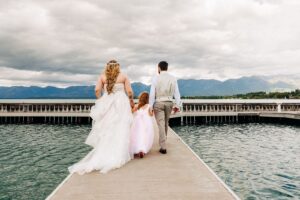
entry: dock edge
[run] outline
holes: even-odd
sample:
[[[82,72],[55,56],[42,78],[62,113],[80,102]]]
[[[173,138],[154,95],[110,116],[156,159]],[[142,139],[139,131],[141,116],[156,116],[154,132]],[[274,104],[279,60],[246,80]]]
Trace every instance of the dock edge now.
[[[170,127],[169,127],[170,129],[175,135],[196,157],[213,175],[223,186],[236,200],[241,200],[225,183],[209,166],[199,157],[181,137]]]

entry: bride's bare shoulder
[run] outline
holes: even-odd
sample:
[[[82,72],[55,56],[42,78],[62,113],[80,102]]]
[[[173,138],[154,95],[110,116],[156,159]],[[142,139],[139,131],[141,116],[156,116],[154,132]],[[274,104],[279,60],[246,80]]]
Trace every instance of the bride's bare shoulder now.
[[[129,77],[125,74],[124,73],[120,73],[119,76],[119,80],[123,82],[125,82],[128,78]]]
[[[120,78],[122,78],[126,77],[126,74],[125,74],[121,72],[119,75]]]

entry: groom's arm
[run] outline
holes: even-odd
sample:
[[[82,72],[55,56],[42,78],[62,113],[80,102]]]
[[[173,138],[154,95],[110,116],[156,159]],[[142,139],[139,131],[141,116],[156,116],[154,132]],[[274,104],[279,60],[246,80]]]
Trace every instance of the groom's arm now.
[[[150,89],[150,93],[149,102],[150,108],[154,109],[153,108],[155,101],[155,93],[157,77],[154,77],[152,81],[151,87]]]
[[[179,90],[179,89],[177,80],[176,79],[175,85],[175,89],[174,96],[176,104],[176,105],[180,110],[182,106],[180,91]]]

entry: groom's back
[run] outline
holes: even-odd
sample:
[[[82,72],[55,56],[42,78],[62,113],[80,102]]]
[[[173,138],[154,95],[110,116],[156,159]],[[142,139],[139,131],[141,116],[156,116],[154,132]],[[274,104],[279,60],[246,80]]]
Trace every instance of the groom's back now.
[[[164,101],[172,99],[174,95],[176,82],[177,81],[175,77],[174,77],[168,73],[163,71],[157,78],[156,89],[156,99],[159,100]]]

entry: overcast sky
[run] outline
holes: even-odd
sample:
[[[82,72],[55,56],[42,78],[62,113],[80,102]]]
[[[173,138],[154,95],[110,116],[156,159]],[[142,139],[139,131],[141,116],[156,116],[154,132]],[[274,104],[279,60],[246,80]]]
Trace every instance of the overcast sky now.
[[[161,60],[167,60],[170,65],[170,71],[179,78],[212,79],[224,80],[243,76],[260,75],[276,76],[300,74],[300,0],[294,0],[150,0],[50,0],[0,0],[0,85],[37,85],[41,86],[50,85],[61,86],[94,84],[98,76],[103,70],[104,65],[109,59],[114,58],[120,62],[123,71],[134,81],[141,81],[147,83],[155,73],[157,64]]]

